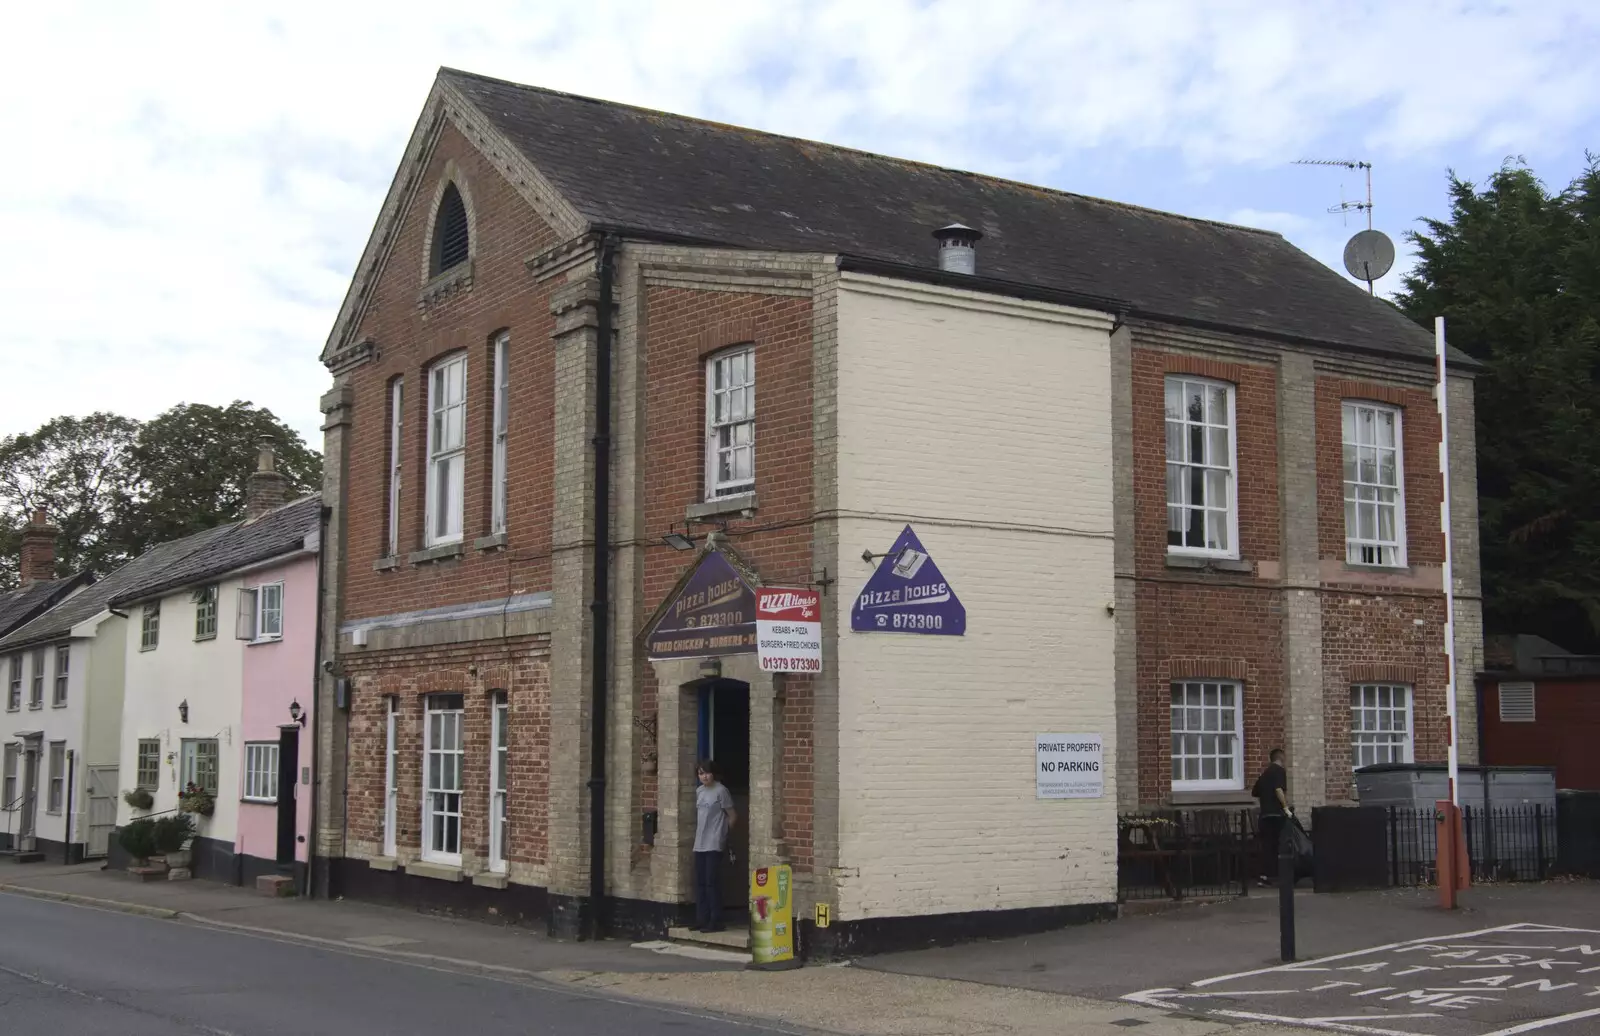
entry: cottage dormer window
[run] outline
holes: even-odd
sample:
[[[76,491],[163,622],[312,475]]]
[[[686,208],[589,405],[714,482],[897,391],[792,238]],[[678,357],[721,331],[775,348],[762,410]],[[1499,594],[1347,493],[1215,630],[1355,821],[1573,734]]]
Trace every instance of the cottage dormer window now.
[[[469,229],[467,210],[459,190],[452,182],[446,186],[436,212],[432,238],[431,275],[437,276],[467,261],[470,252]]]

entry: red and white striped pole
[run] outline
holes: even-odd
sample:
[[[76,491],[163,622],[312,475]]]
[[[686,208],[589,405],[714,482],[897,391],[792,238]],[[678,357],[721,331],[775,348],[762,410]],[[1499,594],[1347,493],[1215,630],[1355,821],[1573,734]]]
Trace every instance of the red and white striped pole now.
[[[1447,363],[1444,317],[1435,317],[1437,382],[1436,393],[1440,428],[1439,451],[1439,469],[1441,477],[1440,516],[1444,547],[1442,576],[1446,601],[1445,648],[1447,671],[1448,752],[1448,793],[1453,804],[1460,806],[1456,661],[1454,635],[1453,539],[1452,535],[1449,448]]]
[[[1470,880],[1470,853],[1465,841],[1464,825],[1460,808],[1456,653],[1454,639],[1454,598],[1447,368],[1444,318],[1435,318],[1435,337],[1437,373],[1436,398],[1440,424],[1439,465],[1441,480],[1440,517],[1444,548],[1442,576],[1446,600],[1445,651],[1447,672],[1448,798],[1437,803],[1437,857],[1436,864],[1441,906],[1452,910],[1457,904],[1457,892],[1468,887]]]

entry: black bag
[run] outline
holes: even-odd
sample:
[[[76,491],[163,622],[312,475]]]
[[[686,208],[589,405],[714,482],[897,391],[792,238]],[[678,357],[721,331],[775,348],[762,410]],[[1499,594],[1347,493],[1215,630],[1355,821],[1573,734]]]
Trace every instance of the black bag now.
[[[1294,872],[1296,880],[1312,876],[1314,865],[1313,857],[1314,851],[1312,840],[1297,817],[1289,816],[1281,837],[1287,841],[1294,858]]]

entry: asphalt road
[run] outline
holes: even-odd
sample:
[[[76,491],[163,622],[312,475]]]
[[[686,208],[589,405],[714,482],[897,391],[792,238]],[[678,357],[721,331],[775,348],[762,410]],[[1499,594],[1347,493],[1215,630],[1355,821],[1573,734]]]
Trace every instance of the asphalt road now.
[[[204,927],[0,894],[0,1033],[67,1033],[77,1036],[315,1036],[439,1036],[516,1034],[520,1036],[647,1036],[701,1034],[709,1036],[764,1036],[789,1030],[683,1010],[593,996],[557,986],[510,981]]]

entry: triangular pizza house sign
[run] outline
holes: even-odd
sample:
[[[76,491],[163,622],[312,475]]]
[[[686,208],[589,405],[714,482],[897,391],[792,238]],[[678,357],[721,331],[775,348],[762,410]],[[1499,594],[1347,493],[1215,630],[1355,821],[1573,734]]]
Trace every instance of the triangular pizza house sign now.
[[[651,661],[751,653],[757,651],[755,595],[751,586],[724,554],[714,550],[705,554],[662,611],[658,620],[646,637],[647,656]]]
[[[911,527],[907,525],[856,599],[851,616],[851,629],[856,632],[892,632],[934,635],[965,635],[966,611]]]

